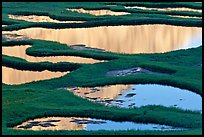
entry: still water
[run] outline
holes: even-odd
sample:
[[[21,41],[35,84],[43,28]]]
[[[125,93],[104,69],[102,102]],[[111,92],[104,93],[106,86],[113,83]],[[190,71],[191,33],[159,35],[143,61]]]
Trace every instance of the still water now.
[[[47,118],[40,118],[32,120],[22,123],[22,124],[15,127],[14,128],[14,129],[18,129],[25,130],[25,129],[32,130],[89,130],[132,130],[130,129],[135,130],[187,130],[183,128],[177,128],[170,126],[155,124],[147,124],[131,122],[117,122],[109,120],[105,120],[92,118],[69,117],[49,117]]]
[[[181,49],[185,49],[195,47],[202,45],[202,28],[194,27],[185,27],[165,25],[140,25],[136,26],[107,26],[88,28],[61,29],[32,28],[30,28],[9,32],[14,34],[25,35],[25,36],[33,39],[37,39],[55,41],[66,44],[71,45],[79,44],[83,44],[89,47],[103,49],[107,51],[117,52],[122,53],[128,53],[132,54],[137,53],[159,53]]]
[[[43,80],[54,78],[57,78],[63,76],[68,73],[70,72],[55,72],[47,71],[47,70],[39,72],[40,71],[24,71],[11,68],[10,68],[3,66],[2,67],[2,83],[13,85],[14,84],[22,84],[34,81]]]
[[[68,90],[72,91],[74,94],[93,101],[105,104],[105,105],[123,107],[127,108],[138,107],[149,105],[160,105],[168,107],[173,107],[180,108],[185,110],[202,111],[202,100],[201,96],[197,94],[187,90],[182,89],[169,86],[166,86],[154,84],[147,84],[127,85],[123,85],[119,84],[117,85],[105,86],[103,87],[85,88],[80,87],[68,88]]]
[[[26,49],[32,46],[28,45],[24,45],[20,46],[20,45],[18,46],[6,47],[2,47],[2,54],[10,56],[12,56],[24,59],[30,62],[44,62],[46,61],[54,63],[61,62],[65,62],[82,63],[87,63],[91,64],[100,62],[104,62],[103,61],[95,60],[91,58],[87,58],[72,56],[56,56],[42,57],[38,57],[30,56],[26,54]]]
[[[108,15],[115,15],[113,16],[124,15],[129,14],[131,13],[125,12],[117,12],[105,9],[99,10],[86,10],[82,8],[78,9],[68,9],[70,8],[66,9],[67,10],[75,12],[84,13],[93,15],[97,16]]]
[[[9,18],[17,20],[22,20],[30,22],[47,22],[62,23],[82,23],[85,21],[61,21],[53,19],[48,16],[44,16],[30,15],[26,16],[22,15],[8,15]]]
[[[198,9],[186,8],[187,7],[177,8],[152,8],[140,6],[125,6],[126,9],[135,9],[150,10],[165,11],[189,11],[198,12],[202,12],[201,8],[200,10]]]

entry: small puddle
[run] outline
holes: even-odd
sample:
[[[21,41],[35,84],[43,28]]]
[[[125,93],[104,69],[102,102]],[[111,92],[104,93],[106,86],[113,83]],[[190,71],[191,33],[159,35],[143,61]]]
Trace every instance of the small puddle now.
[[[19,34],[33,39],[37,39],[55,41],[65,44],[70,45],[76,45],[80,44],[85,45],[92,48],[96,48],[108,51],[122,53],[128,53],[132,54],[139,53],[159,53],[171,51],[180,49],[184,49],[196,47],[202,45],[202,28],[194,27],[185,27],[165,25],[139,25],[137,26],[107,26],[88,28],[61,29],[32,28],[29,28],[16,31],[8,32],[7,33]]]
[[[74,94],[90,100],[96,102],[102,103],[106,105],[113,106],[123,107],[128,108],[139,107],[149,105],[160,105],[168,107],[173,107],[190,110],[197,111],[202,111],[202,100],[201,96],[197,94],[190,91],[177,88],[169,86],[166,86],[154,84],[145,84],[129,85],[125,85],[117,84],[119,85],[115,85],[100,87],[94,87],[90,88],[86,87],[86,88],[81,87],[67,88],[69,90],[74,93]]]
[[[17,20],[22,20],[30,22],[47,22],[62,23],[82,23],[86,21],[61,21],[52,19],[48,16],[44,16],[30,15],[26,16],[22,15],[8,15],[9,18]]]
[[[105,61],[95,60],[91,58],[87,58],[72,56],[56,56],[42,57],[38,57],[30,56],[26,54],[26,49],[32,46],[28,45],[24,45],[20,46],[20,45],[18,46],[6,47],[2,47],[2,54],[5,55],[12,56],[24,59],[30,62],[44,62],[46,61],[54,63],[61,62],[65,62],[82,63],[87,63],[91,64],[96,63],[103,62]]]
[[[66,10],[73,11],[74,12],[85,13],[97,16],[106,15],[116,15],[114,16],[122,15],[126,15],[131,13],[123,12],[116,12],[109,10],[104,9],[100,10],[86,10],[82,8],[78,9],[71,9],[67,8]]]
[[[14,128],[14,129],[21,130],[65,130],[88,130],[86,131],[93,130],[187,130],[184,128],[177,128],[170,126],[155,124],[147,124],[131,122],[117,122],[109,120],[105,120],[92,118],[69,117],[49,117],[47,118],[37,118],[39,119],[30,120],[19,125],[15,127]]]
[[[52,72],[47,70],[39,72],[40,71],[24,71],[11,68],[3,66],[2,67],[2,83],[13,85],[16,84],[24,84],[30,82],[41,80],[45,80],[49,79],[56,78],[63,76],[68,73],[70,72]]]
[[[187,11],[200,12],[201,14],[202,10],[195,9],[189,8],[183,8],[185,7],[181,8],[151,8],[140,6],[125,6],[125,8],[130,9],[135,9],[150,10],[165,11]]]
[[[166,74],[164,73],[154,72],[140,67],[136,67],[134,68],[127,69],[121,70],[115,70],[107,72],[107,76],[125,76],[129,75],[142,74]]]

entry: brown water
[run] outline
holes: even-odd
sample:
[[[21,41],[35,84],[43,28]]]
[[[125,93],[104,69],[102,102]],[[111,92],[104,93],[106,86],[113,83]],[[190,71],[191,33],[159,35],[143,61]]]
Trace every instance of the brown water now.
[[[51,124],[55,124],[56,126],[45,127],[39,126],[34,126],[31,128],[29,129],[32,130],[81,130],[85,128],[87,126],[84,124],[78,124],[73,122],[69,122],[74,119],[72,117],[68,118],[64,117],[48,117],[46,118],[40,118],[32,120],[30,120],[21,124],[20,126],[24,126],[28,124],[30,122],[36,122],[40,121],[42,123],[49,120],[61,120],[58,122],[50,122]],[[81,120],[88,120],[88,118],[81,118]],[[19,126],[13,128],[16,129],[22,129],[17,127],[19,127]]]
[[[174,17],[187,18],[191,18],[202,19],[202,17],[197,17],[187,16],[175,15],[170,15],[168,16]]]
[[[100,10],[86,10],[82,8],[78,9],[68,9],[70,8],[66,9],[67,10],[75,12],[84,13],[91,14],[96,16],[107,15],[124,15],[129,14],[131,13],[123,12],[117,12],[109,10],[104,9]]]
[[[22,15],[8,15],[9,18],[17,20],[22,20],[30,22],[48,22],[63,23],[82,23],[86,21],[61,21],[52,19],[48,16],[44,16],[30,15],[26,16]]]
[[[84,98],[90,98],[107,99],[115,99],[120,94],[129,88],[132,85],[124,85],[120,84],[116,86],[115,85],[102,87],[92,88],[85,87],[83,88],[84,87],[71,88],[67,88],[67,90],[69,90],[73,92],[74,94]]]
[[[32,46],[28,45],[23,45],[21,46],[4,47],[2,47],[2,54],[10,56],[12,56],[24,59],[30,62],[44,62],[46,61],[54,63],[61,62],[66,62],[83,63],[90,63],[90,64],[94,63],[103,62],[103,61],[96,60],[89,58],[85,58],[73,56],[58,56],[42,57],[38,57],[30,56],[26,54],[26,49]]]
[[[14,84],[22,84],[34,81],[43,80],[54,78],[57,78],[63,76],[68,73],[70,72],[55,72],[47,71],[47,70],[39,72],[37,71],[24,71],[11,68],[10,68],[3,66],[2,67],[2,83],[13,85]]]
[[[30,39],[22,35],[12,34],[10,32],[6,33],[3,31],[2,34],[2,38],[4,38],[8,41],[12,41],[13,40],[17,41],[20,40],[26,40]]]
[[[61,29],[32,28],[29,28],[16,31],[12,31],[11,33],[24,35],[27,37],[34,39],[49,40],[67,44],[69,45],[82,44],[86,45],[89,47],[103,49],[107,51],[117,52],[122,53],[158,53],[170,51],[180,49],[184,49],[201,46],[202,42],[202,28],[194,27],[186,27],[166,25],[140,25],[136,26],[108,26],[88,28]]]
[[[198,12],[202,12],[202,10],[189,8],[183,8],[185,7],[179,8],[151,8],[140,6],[125,6],[125,8],[130,9],[138,9],[147,10],[151,10],[166,11],[189,11]]]

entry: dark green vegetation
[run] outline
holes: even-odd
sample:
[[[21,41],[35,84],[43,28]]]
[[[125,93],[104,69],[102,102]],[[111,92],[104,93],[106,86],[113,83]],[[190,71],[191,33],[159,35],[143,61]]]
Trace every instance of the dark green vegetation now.
[[[100,104],[94,103],[74,95],[66,90],[62,89],[63,87],[84,86],[98,86],[116,84],[156,83],[160,84],[169,85],[190,90],[202,96],[202,68],[198,64],[202,64],[202,46],[186,50],[181,50],[160,54],[121,54],[108,52],[90,51],[77,51],[64,44],[60,44],[56,42],[37,40],[11,41],[9,42],[2,38],[2,46],[27,45],[33,46],[27,49],[26,54],[34,56],[76,56],[85,57],[102,60],[109,60],[106,62],[91,64],[80,64],[67,62],[57,63],[44,62],[42,63],[33,63],[14,57],[3,55],[2,60],[3,66],[7,66],[22,70],[43,70],[47,69],[51,71],[73,71],[62,77],[53,79],[29,83],[21,85],[7,85],[2,83],[2,128],[3,134],[92,134],[155,134],[202,134],[202,115],[198,112],[186,111],[174,108],[170,108],[159,106],[147,106],[139,108],[129,109],[113,107],[107,107]],[[98,118],[119,121],[131,121],[149,123],[167,124],[171,126],[189,128],[187,131],[136,131],[132,130],[128,131],[30,131],[14,130],[10,128],[19,124],[27,120],[47,116],[74,116]],[[128,17],[128,15],[120,17],[114,17],[108,16],[96,17],[91,15],[64,11],[71,14],[61,14],[59,10],[64,7],[79,7],[79,5],[92,8],[89,4],[69,3],[69,5],[62,3],[45,3],[47,7],[40,3],[32,3],[28,9],[26,3],[3,3],[3,24],[12,24],[3,30],[11,30],[17,28],[22,28],[35,25],[37,26],[41,24],[35,23],[30,23],[8,19],[6,15],[10,13],[14,14],[14,7],[16,14],[20,12],[25,14],[29,12],[35,13],[41,15],[48,15],[53,18],[59,19],[82,20],[90,20],[90,22],[100,23],[102,21],[92,21],[100,18],[105,19],[112,19],[121,23],[124,18],[133,18],[133,16]],[[166,75],[144,74],[121,77],[110,77],[106,76],[107,71],[125,69],[139,66],[154,71],[166,73]],[[191,8],[200,9],[200,4],[193,3],[189,4],[182,3],[170,4],[166,3],[165,7],[170,6],[181,7],[179,6],[187,7],[191,6]],[[202,21],[198,19],[185,19],[187,23],[183,20],[177,19],[187,24],[190,22],[197,22],[201,23]],[[42,23],[46,26],[51,27],[63,27],[55,23]],[[95,8],[108,7],[103,3],[93,3]],[[154,14],[161,18],[167,17],[167,15]],[[125,3],[120,3],[116,8],[120,8]],[[49,11],[51,5],[54,11]],[[159,4],[152,4],[152,6],[159,6]],[[169,20],[167,18],[167,23],[172,24]],[[125,19],[124,23],[129,21]],[[137,3],[129,3],[132,4],[139,4]],[[141,24],[145,23],[142,20]],[[146,16],[152,16],[150,14]],[[152,17],[150,20],[154,20]]]

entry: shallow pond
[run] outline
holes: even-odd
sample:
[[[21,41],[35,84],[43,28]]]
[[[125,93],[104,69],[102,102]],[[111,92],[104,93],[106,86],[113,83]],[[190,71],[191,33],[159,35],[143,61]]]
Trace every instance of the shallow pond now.
[[[43,80],[54,78],[57,78],[63,76],[68,73],[70,72],[55,72],[47,71],[47,70],[39,72],[40,71],[24,71],[11,68],[3,66],[2,67],[2,83],[13,85],[14,84],[22,84],[34,81]]]
[[[125,8],[130,9],[135,9],[150,10],[165,11],[189,11],[198,12],[202,12],[201,8],[199,11],[199,9],[185,8],[186,7],[178,8],[152,8],[140,6],[125,6]]]
[[[32,28],[29,28],[16,31],[8,32],[1,32],[4,33],[11,33],[15,34],[24,35],[29,38],[36,39],[56,41],[62,43],[70,45],[83,44],[89,47],[103,49],[107,51],[117,52],[122,53],[158,53],[176,50],[181,49],[185,49],[195,47],[202,45],[202,28],[194,27],[185,27],[165,25],[140,25],[136,26],[108,26],[88,28],[61,29]]]
[[[82,23],[86,21],[61,21],[53,19],[48,16],[44,16],[32,15],[25,16],[23,15],[8,15],[9,18],[17,20],[22,20],[30,22],[47,22],[62,23]]]
[[[89,130],[132,130],[130,129],[137,130],[187,130],[183,128],[177,128],[170,126],[155,124],[147,124],[131,122],[117,122],[109,120],[105,120],[92,118],[69,117],[49,117],[47,118],[41,118],[27,121],[18,126],[14,127],[14,129],[18,129],[25,130],[25,129],[32,130]]]
[[[72,56],[56,56],[42,57],[38,57],[30,56],[26,54],[26,49],[32,46],[28,45],[24,45],[20,46],[20,45],[18,46],[6,47],[2,47],[2,54],[10,56],[12,56],[24,59],[30,62],[44,62],[46,61],[54,63],[61,62],[65,62],[82,63],[87,63],[91,64],[100,62],[104,62],[103,61],[97,60],[95,60],[91,58],[87,58]]]
[[[102,87],[86,88],[79,87],[69,88],[67,89],[73,92],[73,93],[77,95],[88,99],[96,102],[103,103],[107,105],[122,107],[128,108],[145,106],[148,105],[160,105],[168,107],[175,107],[183,109],[191,110],[196,111],[201,111],[202,109],[202,100],[201,96],[197,94],[190,91],[173,87],[154,84],[147,84],[127,85],[123,85],[119,84],[117,85],[106,86]]]
[[[187,18],[191,18],[202,19],[202,17],[197,17],[187,16],[175,15],[168,15],[172,17]]]
[[[68,9],[70,8],[66,9],[67,10],[75,12],[84,13],[93,15],[97,16],[108,15],[116,15],[114,16],[118,15],[122,15],[131,14],[127,12],[117,12],[105,9],[97,10],[86,10],[82,8],[78,9]]]

